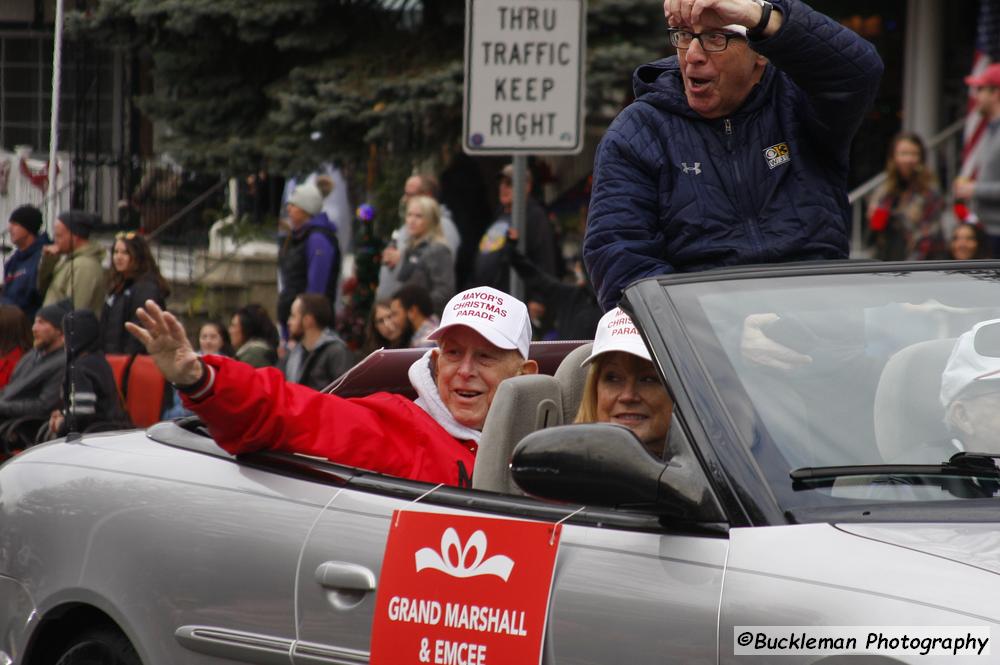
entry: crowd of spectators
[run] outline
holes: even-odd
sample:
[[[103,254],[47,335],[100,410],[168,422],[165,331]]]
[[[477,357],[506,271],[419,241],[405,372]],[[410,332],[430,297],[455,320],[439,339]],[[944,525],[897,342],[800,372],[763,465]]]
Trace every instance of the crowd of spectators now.
[[[524,301],[532,339],[591,339],[600,319],[635,277],[760,261],[846,257],[847,220],[842,174],[846,172],[847,148],[883,71],[877,53],[856,34],[794,0],[746,7],[706,0],[707,9],[696,22],[673,0],[664,4],[670,42],[678,55],[640,67],[636,72],[636,95],[642,103],[626,107],[602,139],[595,165],[594,189],[581,255],[567,259],[559,227],[546,211],[534,175],[524,173],[526,219],[520,233],[512,227],[514,164],[503,166],[496,175],[497,207],[491,214],[481,170],[464,155],[454,156],[439,181],[431,172],[415,171],[406,180],[399,201],[398,228],[376,259],[380,263],[374,300],[363,340],[347,342],[336,331],[339,278],[346,264],[339,227],[350,221],[328,215],[335,179],[318,173],[286,191],[276,303],[249,303],[232,313],[228,325],[207,322],[198,333],[199,357],[230,356],[255,368],[276,367],[292,383],[320,391],[364,355],[381,348],[437,347],[441,315],[459,292],[487,288],[510,293],[512,273],[524,283]],[[106,422],[125,422],[120,393],[107,388],[115,381],[104,355],[134,356],[148,350],[132,333],[142,323],[136,309],[151,302],[166,310],[170,291],[145,238],[134,231],[116,234],[110,248],[91,238],[101,221],[90,213],[70,209],[51,223],[51,242],[43,229],[42,214],[36,207],[17,207],[7,221],[13,251],[5,261],[4,289],[0,298],[0,433],[5,423],[27,411],[47,419],[52,434]],[[972,202],[974,215],[954,223],[919,136],[904,131],[888,147],[884,182],[867,200],[867,227],[872,257],[884,260],[993,257],[996,241],[991,227],[994,159],[990,151],[976,181],[956,180],[953,196]],[[770,149],[775,155],[761,161],[756,147],[731,147],[731,160],[747,160],[749,174],[766,167],[775,173],[775,187],[748,196],[725,194],[724,182],[695,206],[702,184],[724,181],[726,172],[705,152],[703,161],[683,162],[681,175],[673,174],[665,197],[658,177],[680,147],[701,160],[717,119],[741,118],[752,110],[761,126],[781,126],[786,115],[800,131]],[[966,82],[974,89],[980,113],[990,121],[990,141],[1000,120],[1000,70],[995,66]],[[829,30],[837,55],[812,62],[809,46],[816,30]],[[797,207],[781,204],[786,199],[803,202],[805,181],[816,215],[807,221],[790,219]],[[743,209],[759,223],[740,228],[737,238],[727,215]],[[649,152],[635,137],[676,128]],[[789,103],[776,107],[755,97],[757,89],[772,91]],[[71,386],[86,385],[99,403],[79,403]],[[792,168],[807,168],[805,178],[782,178]],[[87,371],[66,375],[67,357]],[[727,72],[717,88],[705,82]],[[184,413],[175,399],[166,413]],[[803,164],[789,167],[790,153]]]

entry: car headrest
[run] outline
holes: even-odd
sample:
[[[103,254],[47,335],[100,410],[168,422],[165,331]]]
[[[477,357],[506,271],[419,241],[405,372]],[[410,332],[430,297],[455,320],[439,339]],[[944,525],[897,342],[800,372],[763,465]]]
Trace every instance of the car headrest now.
[[[875,395],[874,412],[875,435],[879,451],[885,461],[914,463],[927,462],[913,457],[915,451],[931,443],[945,441],[951,438],[944,423],[944,411],[939,399],[942,373],[955,343],[955,339],[941,339],[917,343],[900,350],[889,359],[881,374]]]
[[[563,423],[572,423],[575,419],[581,401],[588,368],[580,366],[590,354],[593,344],[587,343],[578,347],[565,356],[554,374],[555,378],[558,382],[562,398],[562,413]]]
[[[514,482],[509,471],[510,458],[514,448],[525,436],[537,430],[562,424],[561,396],[559,386],[554,377],[542,374],[534,374],[514,377],[503,381],[498,386],[485,421],[476,456],[472,480],[473,488],[512,494],[525,494]]]

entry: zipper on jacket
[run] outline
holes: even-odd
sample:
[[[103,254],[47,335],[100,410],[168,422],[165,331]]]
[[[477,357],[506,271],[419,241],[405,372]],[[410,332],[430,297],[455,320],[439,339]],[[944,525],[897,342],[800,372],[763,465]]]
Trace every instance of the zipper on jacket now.
[[[743,195],[743,179],[738,159],[732,159],[735,184],[734,190],[738,200],[740,209],[747,212],[745,219],[747,238],[751,244],[756,260],[763,260],[762,253],[763,247],[752,209],[751,202]],[[728,150],[732,153],[732,143],[734,135],[732,124],[730,118],[724,118],[724,130]]]

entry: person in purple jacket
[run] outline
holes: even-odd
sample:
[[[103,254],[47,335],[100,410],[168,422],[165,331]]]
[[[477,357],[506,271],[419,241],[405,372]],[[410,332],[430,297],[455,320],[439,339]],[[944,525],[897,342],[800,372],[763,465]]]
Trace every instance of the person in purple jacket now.
[[[755,263],[847,258],[850,211],[847,198],[848,159],[851,142],[877,92],[884,65],[872,45],[854,32],[796,0],[665,0],[666,36],[678,54],[640,67],[633,78],[636,101],[624,109],[612,123],[598,148],[583,256],[605,312],[617,305],[623,289],[638,278]]]
[[[341,256],[336,226],[321,209],[325,195],[320,188],[329,185],[325,194],[330,192],[333,183],[320,178],[316,185],[304,184],[295,188],[287,202],[287,216],[291,230],[286,238],[279,255],[280,285],[277,307],[278,319],[283,331],[287,331],[287,321],[295,298],[302,293],[317,293],[325,295],[333,306],[336,301],[338,279],[341,266]]]

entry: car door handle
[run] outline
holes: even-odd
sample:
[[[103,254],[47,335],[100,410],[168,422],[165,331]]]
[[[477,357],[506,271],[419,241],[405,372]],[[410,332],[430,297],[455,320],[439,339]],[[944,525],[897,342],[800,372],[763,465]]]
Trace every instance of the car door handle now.
[[[319,565],[315,573],[315,580],[322,587],[328,590],[327,595],[328,600],[333,607],[338,610],[350,610],[360,605],[368,594],[376,588],[376,579],[374,573],[366,567],[348,562],[334,561],[328,561]]]
[[[376,586],[376,579],[374,573],[367,568],[353,563],[334,561],[328,561],[319,565],[315,573],[316,582],[326,588],[339,591],[357,591],[366,592],[374,590]]]

